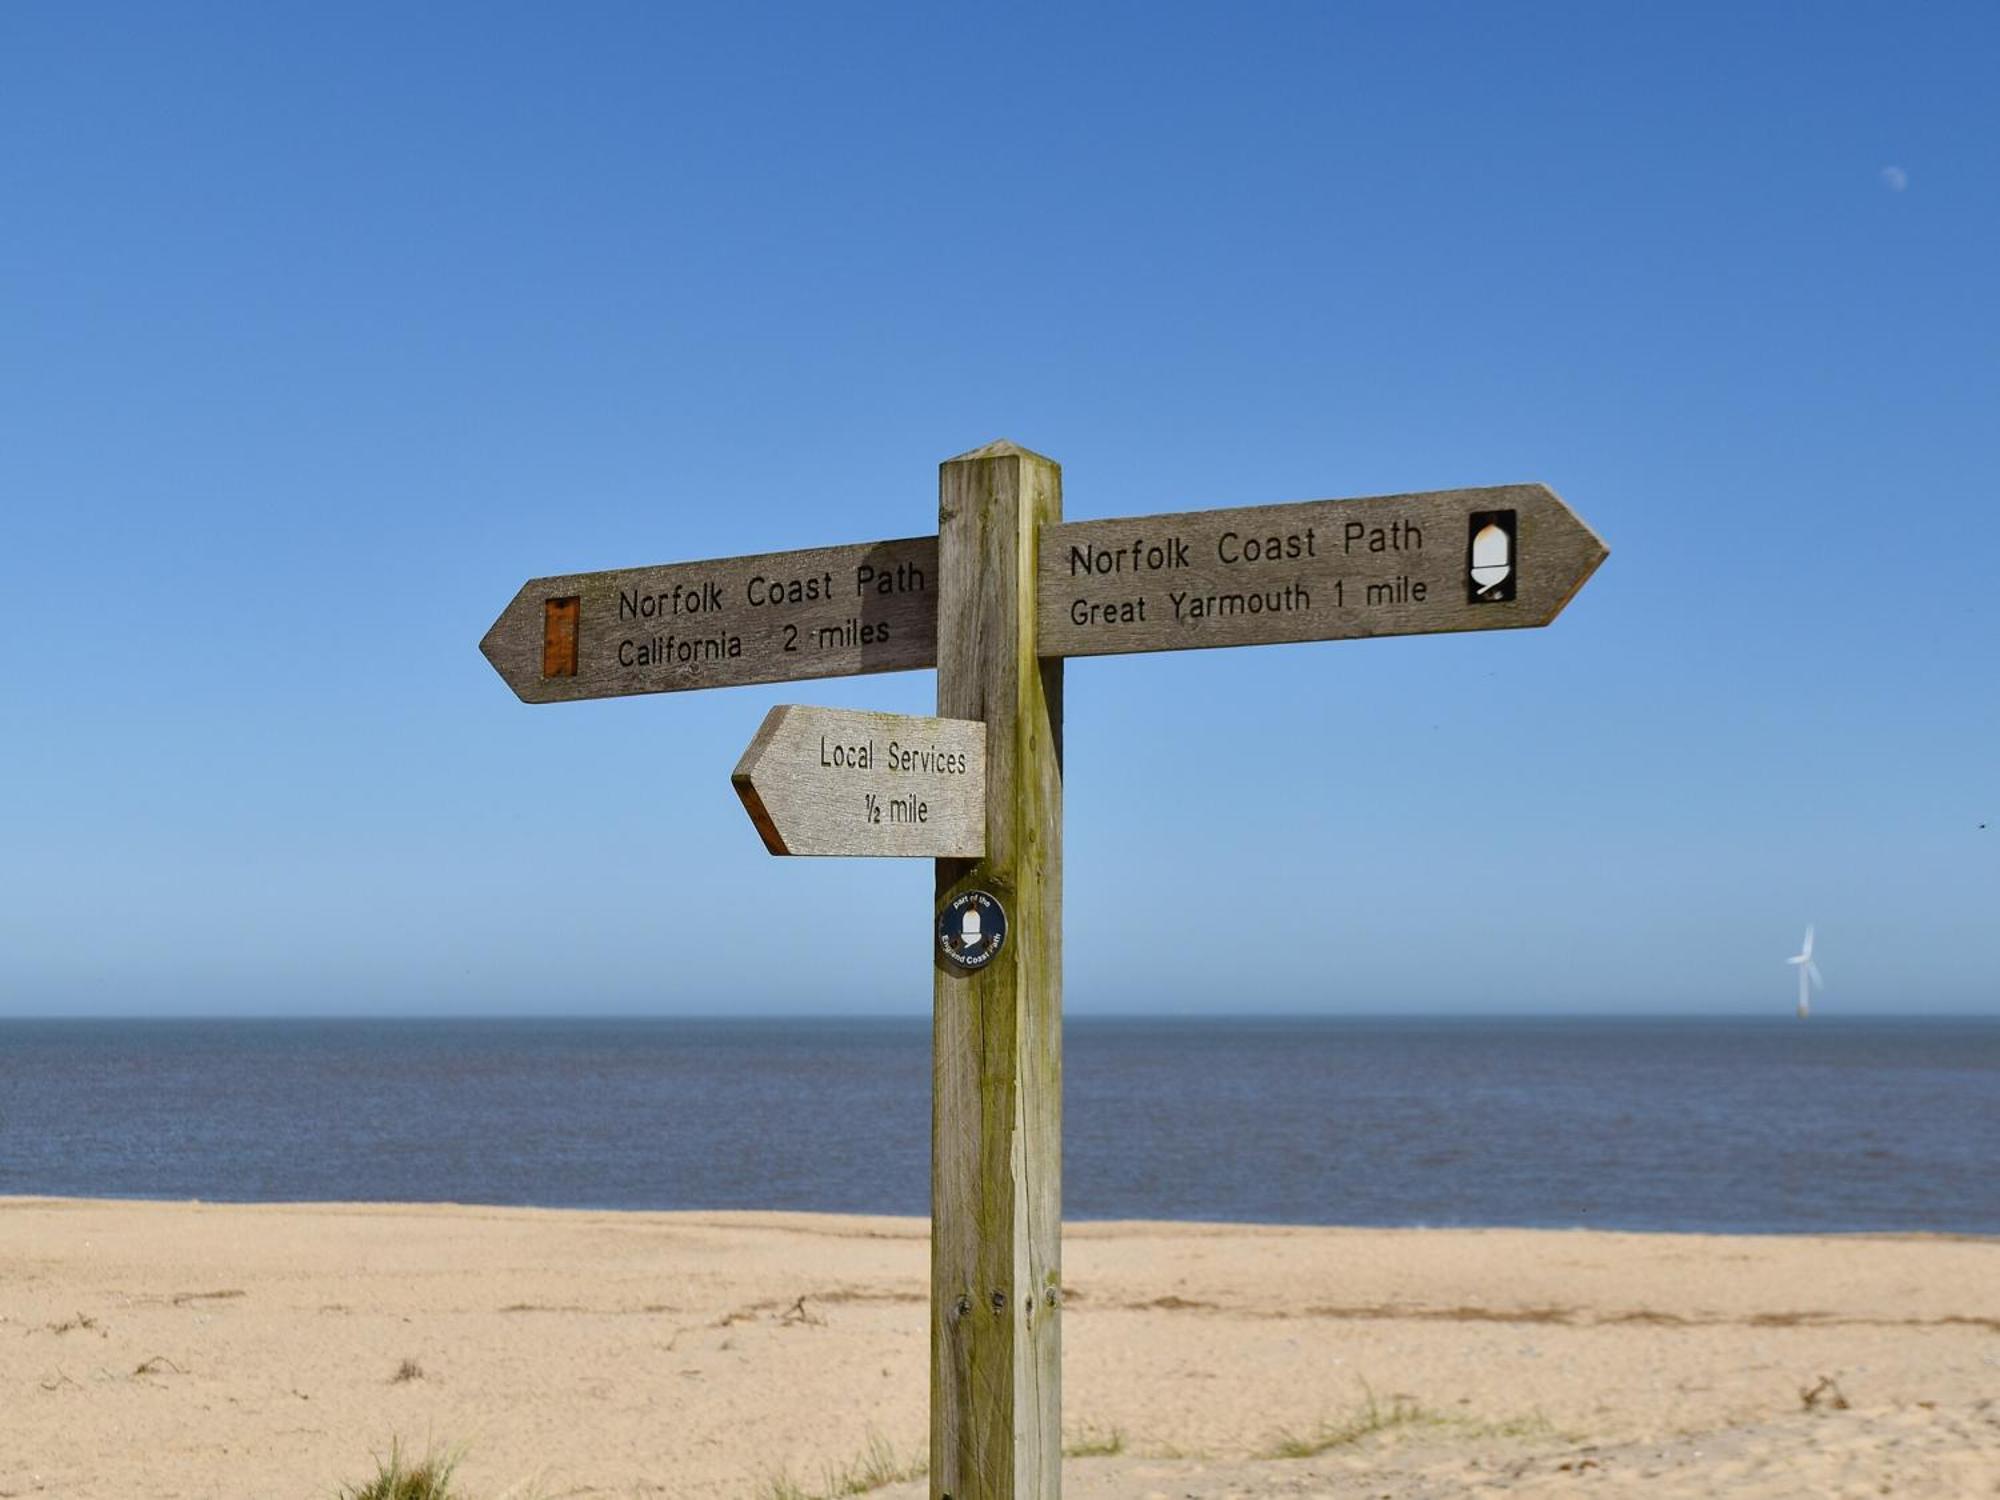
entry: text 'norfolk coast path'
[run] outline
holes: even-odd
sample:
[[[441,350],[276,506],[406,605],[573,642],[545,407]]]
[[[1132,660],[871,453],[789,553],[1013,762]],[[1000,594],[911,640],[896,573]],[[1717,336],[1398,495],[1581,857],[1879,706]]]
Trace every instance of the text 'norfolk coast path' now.
[[[1529,484],[1190,512],[1059,525],[1043,532],[1038,550],[1038,641],[1043,656],[1073,656],[1547,625],[1608,555],[1605,545],[1547,487]]]
[[[1044,658],[1542,626],[1555,617],[1609,553],[1603,543],[1546,485],[1524,484],[1082,521],[1043,527],[1037,549],[1036,650]],[[927,668],[936,665],[938,538],[930,536],[538,579],[526,583],[487,633],[481,650],[521,699],[538,703]]]
[[[484,655],[522,700],[540,703],[926,668],[936,663],[938,540],[932,536],[640,568],[539,578],[524,585],[480,642]]]

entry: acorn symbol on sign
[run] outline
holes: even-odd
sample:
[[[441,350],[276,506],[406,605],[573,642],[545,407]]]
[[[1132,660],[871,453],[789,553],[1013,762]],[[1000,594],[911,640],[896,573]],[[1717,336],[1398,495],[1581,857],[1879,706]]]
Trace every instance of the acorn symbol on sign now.
[[[1514,511],[1477,512],[1470,517],[1467,560],[1469,600],[1476,604],[1513,600],[1515,595],[1518,562],[1516,555],[1517,517]]]
[[[1495,524],[1489,523],[1476,534],[1472,542],[1472,577],[1482,593],[1487,593],[1504,581],[1511,571],[1509,539],[1503,529]]]
[[[1008,921],[1004,907],[988,892],[972,891],[956,897],[938,912],[935,933],[938,951],[958,972],[969,973],[982,967],[998,953],[1007,937]]]

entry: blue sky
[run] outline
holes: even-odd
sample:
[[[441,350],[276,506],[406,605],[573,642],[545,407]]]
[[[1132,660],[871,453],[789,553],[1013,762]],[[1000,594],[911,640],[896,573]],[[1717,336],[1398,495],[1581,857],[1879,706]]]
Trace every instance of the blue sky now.
[[[9,620],[0,812],[0,1014],[926,1012],[929,865],[769,858],[728,788],[728,770],[772,702],[931,710],[929,672],[528,709],[483,663],[478,638],[528,576],[908,535],[935,528],[935,463],[1003,435],[1061,460],[1070,518],[1530,480],[1548,482],[1611,543],[1609,563],[1549,630],[1079,660],[1068,667],[1067,984],[1072,1012],[1788,1012],[1799,929],[1818,922],[1829,1014],[2000,1013],[2000,694],[1995,412],[2000,410],[2000,12],[1989,6],[1118,6],[984,14],[938,7],[10,6],[0,9],[0,562]]]

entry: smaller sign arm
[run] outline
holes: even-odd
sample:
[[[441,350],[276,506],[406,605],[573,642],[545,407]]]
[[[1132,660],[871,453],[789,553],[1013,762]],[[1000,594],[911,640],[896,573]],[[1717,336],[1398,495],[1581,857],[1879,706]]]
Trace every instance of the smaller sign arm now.
[[[980,722],[784,704],[771,710],[732,773],[732,783],[769,853],[794,856],[976,857],[985,847],[985,726]]]

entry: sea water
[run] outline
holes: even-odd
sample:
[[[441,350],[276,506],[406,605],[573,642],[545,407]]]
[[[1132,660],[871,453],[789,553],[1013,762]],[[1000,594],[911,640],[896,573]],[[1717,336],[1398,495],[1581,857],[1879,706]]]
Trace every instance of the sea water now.
[[[1373,1225],[1515,1225],[1758,1232],[1917,1231],[2000,1233],[2000,1021],[1070,1020],[1065,1031],[1065,1216]],[[764,1208],[923,1215],[928,1211],[929,1023],[921,1020],[0,1021],[0,1193],[252,1201],[388,1200],[649,1209]]]

